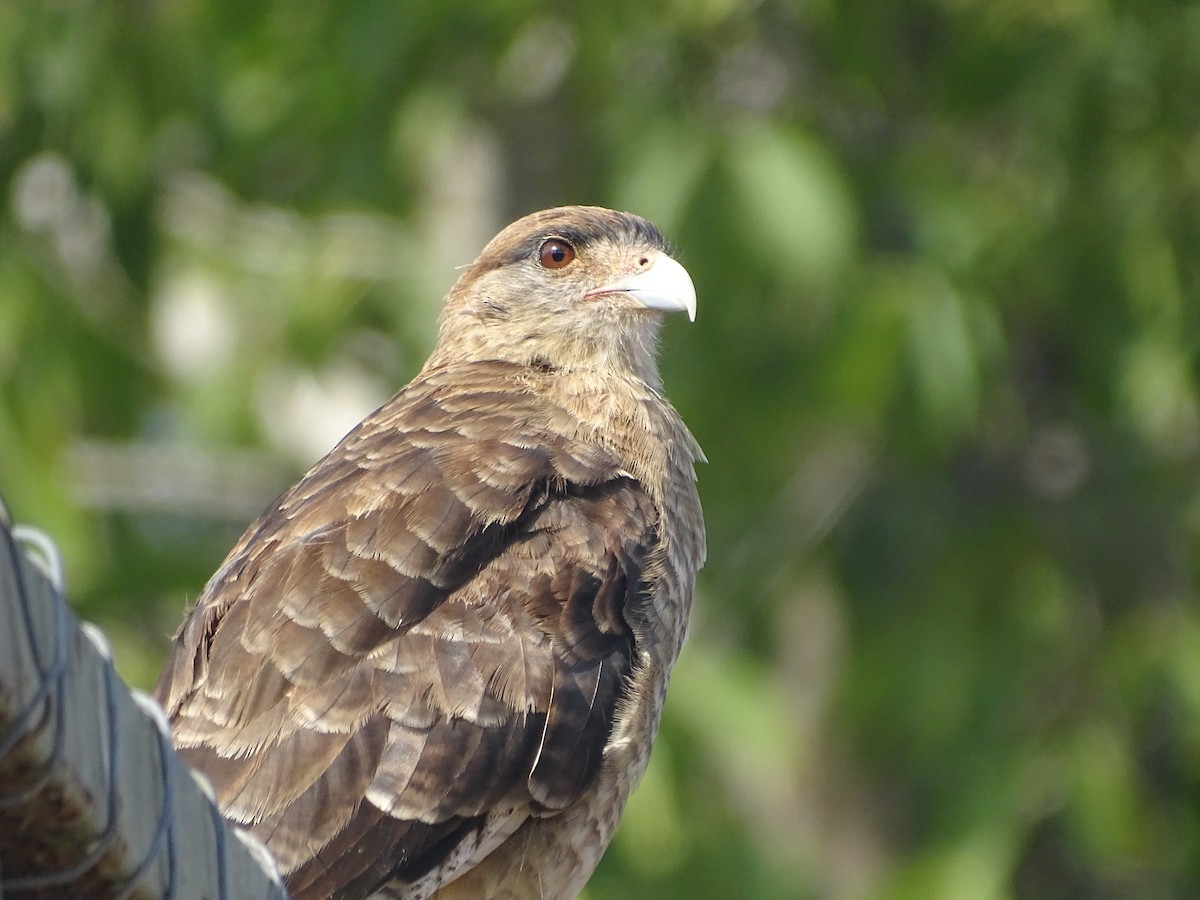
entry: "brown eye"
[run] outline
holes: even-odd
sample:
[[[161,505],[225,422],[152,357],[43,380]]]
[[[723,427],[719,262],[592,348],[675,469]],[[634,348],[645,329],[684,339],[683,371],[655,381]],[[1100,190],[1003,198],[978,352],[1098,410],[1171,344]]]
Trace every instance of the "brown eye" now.
[[[563,239],[553,238],[545,241],[539,251],[539,260],[542,266],[549,269],[559,269],[563,268],[572,262],[576,255],[575,249]]]

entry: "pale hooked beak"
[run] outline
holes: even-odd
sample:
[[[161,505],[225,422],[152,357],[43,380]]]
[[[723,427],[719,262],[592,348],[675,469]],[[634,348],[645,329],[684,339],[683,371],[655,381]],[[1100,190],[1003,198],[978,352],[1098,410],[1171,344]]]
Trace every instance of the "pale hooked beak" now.
[[[696,295],[694,285],[686,269],[678,262],[665,254],[659,256],[649,268],[624,280],[587,292],[584,296],[589,297],[612,293],[626,293],[630,295],[646,308],[664,311],[686,311],[690,321],[695,321],[696,309]]]

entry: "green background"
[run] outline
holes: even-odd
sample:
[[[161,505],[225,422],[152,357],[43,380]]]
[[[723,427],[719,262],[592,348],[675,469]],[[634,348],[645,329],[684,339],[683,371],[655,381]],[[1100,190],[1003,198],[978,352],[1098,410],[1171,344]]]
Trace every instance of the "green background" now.
[[[0,2],[0,487],[18,520],[45,528],[61,544],[72,601],[112,636],[123,675],[149,687],[181,612],[255,513],[417,369],[431,345],[439,297],[498,227],[532,209],[576,201],[634,209],[668,232],[699,289],[698,322],[672,321],[664,334],[664,380],[710,458],[699,474],[711,541],[689,644],[678,667],[653,763],[587,898],[1180,898],[1200,896],[1200,622],[1196,594],[1200,522],[1198,351],[1200,263],[1200,5],[1162,0],[869,0],[859,3],[708,0],[541,5],[528,2],[63,2]]]

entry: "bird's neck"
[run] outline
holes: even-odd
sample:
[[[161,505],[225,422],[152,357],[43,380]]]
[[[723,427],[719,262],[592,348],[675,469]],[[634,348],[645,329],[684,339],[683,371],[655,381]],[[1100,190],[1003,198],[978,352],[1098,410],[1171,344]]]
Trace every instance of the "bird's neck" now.
[[[571,376],[575,380],[597,386],[606,382],[642,384],[657,394],[662,385],[656,362],[657,329],[647,328],[615,336],[610,334],[592,337],[532,330],[500,343],[492,334],[475,330],[462,331],[440,341],[423,369],[430,370],[470,359],[498,361]]]

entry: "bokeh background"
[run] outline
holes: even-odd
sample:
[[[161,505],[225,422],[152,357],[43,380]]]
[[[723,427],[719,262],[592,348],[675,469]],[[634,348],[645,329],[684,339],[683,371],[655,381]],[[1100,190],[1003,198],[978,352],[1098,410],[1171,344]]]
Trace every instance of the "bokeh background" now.
[[[679,665],[651,769],[586,898],[1002,899],[1200,897],[1200,398],[1200,4],[1165,0],[758,0],[591,3],[232,0],[109,3],[46,1],[0,3],[0,488],[18,520],[44,527],[61,544],[72,601],[113,637],[122,674],[148,688],[183,611],[249,519],[424,361],[443,292],[496,229],[526,211],[567,202],[601,203],[644,213],[670,234],[700,291],[698,322],[671,321],[663,337],[665,383],[710,457],[700,476],[711,541],[689,644]]]

